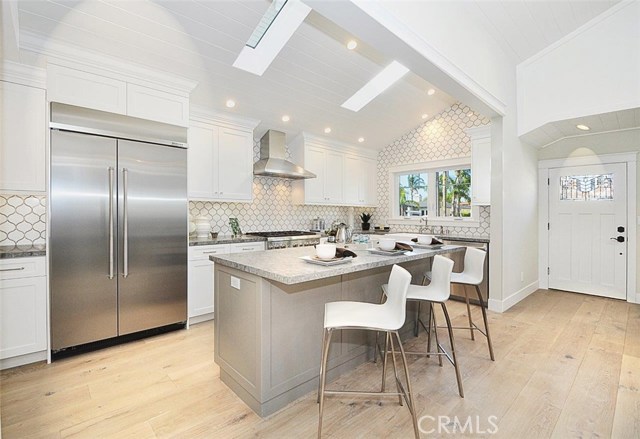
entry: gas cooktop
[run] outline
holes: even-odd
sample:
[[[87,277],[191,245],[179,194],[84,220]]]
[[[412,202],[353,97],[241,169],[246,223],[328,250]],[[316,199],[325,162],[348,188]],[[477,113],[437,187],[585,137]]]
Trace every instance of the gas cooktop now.
[[[279,237],[283,237],[306,236],[316,236],[319,234],[315,232],[305,231],[270,231],[266,232],[249,232],[245,234],[250,235],[264,237],[268,238]]]

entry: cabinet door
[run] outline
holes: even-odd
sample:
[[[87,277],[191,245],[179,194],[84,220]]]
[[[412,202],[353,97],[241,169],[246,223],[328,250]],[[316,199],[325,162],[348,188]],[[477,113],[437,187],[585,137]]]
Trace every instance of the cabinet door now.
[[[196,122],[192,122],[188,130],[188,193],[190,199],[197,199],[212,200],[218,198],[218,177],[216,168],[218,161],[218,128],[211,125]]]
[[[45,184],[46,112],[45,90],[7,82],[0,82],[0,190],[15,191],[39,191],[43,193],[46,189]]]
[[[207,258],[207,259],[189,261],[188,294],[188,316],[190,318],[214,312],[214,263]]]
[[[180,126],[188,126],[189,118],[189,98],[158,90],[133,84],[127,84],[127,115],[167,123]]]
[[[372,206],[377,205],[377,189],[376,185],[377,181],[377,165],[375,160],[367,159],[362,159],[362,166],[361,190],[360,194],[363,205]]]
[[[475,205],[490,205],[491,169],[491,140],[489,136],[484,138],[474,139],[472,142],[472,203]]]
[[[329,151],[327,151],[325,157],[325,169],[324,178],[325,198],[328,204],[340,204],[343,200],[343,183],[344,161],[344,155],[340,153]]]
[[[325,203],[327,202],[324,189],[324,182],[326,178],[325,169],[325,160],[326,154],[325,150],[319,148],[307,147],[305,151],[304,167],[311,172],[316,174],[316,178],[307,179],[304,181],[305,199],[305,203]]]
[[[218,197],[223,200],[227,200],[248,201],[252,200],[253,170],[253,137],[251,132],[236,130],[222,127],[219,129],[218,150],[218,186],[219,190]]]
[[[345,204],[356,206],[363,204],[363,184],[362,177],[363,171],[360,158],[355,156],[344,156],[344,174],[343,183],[344,187],[343,200]]]
[[[0,359],[8,358],[42,351],[47,349],[47,336],[46,331],[47,321],[46,298],[47,294],[46,285],[46,276],[4,280],[0,280]]]
[[[54,65],[49,65],[47,71],[47,90],[49,102],[58,102],[126,115],[127,109],[127,86],[126,82],[82,71]]]

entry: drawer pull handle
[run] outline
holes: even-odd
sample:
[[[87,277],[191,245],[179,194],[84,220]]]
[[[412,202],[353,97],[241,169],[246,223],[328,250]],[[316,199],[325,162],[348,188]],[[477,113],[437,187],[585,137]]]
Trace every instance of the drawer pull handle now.
[[[218,251],[216,250],[212,251],[208,251],[202,253],[204,254],[211,254],[218,253]]]
[[[11,271],[21,271],[25,269],[25,267],[17,267],[19,268],[14,268],[0,269],[0,271],[4,272]]]
[[[243,251],[246,251],[253,250],[253,248],[242,248]]]

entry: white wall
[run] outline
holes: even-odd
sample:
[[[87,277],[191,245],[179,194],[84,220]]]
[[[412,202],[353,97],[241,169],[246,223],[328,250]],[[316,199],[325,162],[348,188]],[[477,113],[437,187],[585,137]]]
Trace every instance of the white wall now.
[[[520,135],[553,121],[640,107],[640,1],[621,3],[605,12],[558,42],[517,66],[519,119],[517,131]]]

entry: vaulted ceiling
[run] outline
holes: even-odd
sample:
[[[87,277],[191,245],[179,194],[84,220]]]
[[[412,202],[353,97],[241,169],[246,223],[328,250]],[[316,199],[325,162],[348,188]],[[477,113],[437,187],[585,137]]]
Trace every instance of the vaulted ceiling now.
[[[122,60],[155,70],[195,80],[199,83],[192,97],[192,104],[261,120],[256,136],[270,127],[281,130],[292,136],[304,131],[354,144],[360,136],[364,138],[363,146],[379,149],[424,122],[422,114],[432,116],[450,106],[456,100],[439,89],[431,97],[426,92],[434,86],[426,79],[410,73],[357,113],[339,106],[392,60],[362,43],[352,52],[344,46],[352,36],[346,31],[312,11],[263,75],[259,76],[234,68],[232,64],[270,4],[267,0],[227,0],[223,1],[173,0],[150,1],[144,0],[29,0],[18,2],[20,42],[31,49],[46,53],[48,44],[54,43]],[[473,11],[504,50],[516,63],[531,56],[613,5],[616,1],[567,1],[472,1]],[[232,98],[238,103],[234,109],[225,108],[225,101]],[[285,123],[280,118],[286,114],[291,120]],[[325,127],[331,127],[331,134],[324,134]]]

